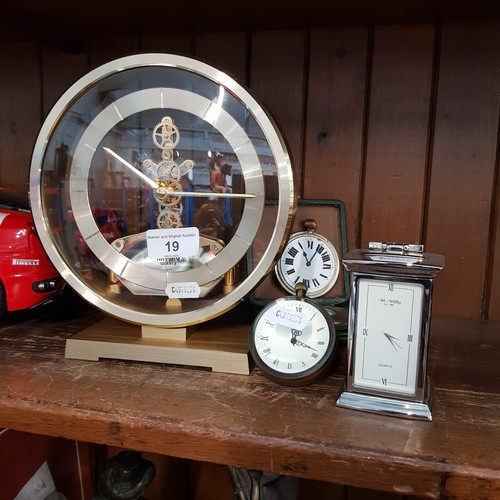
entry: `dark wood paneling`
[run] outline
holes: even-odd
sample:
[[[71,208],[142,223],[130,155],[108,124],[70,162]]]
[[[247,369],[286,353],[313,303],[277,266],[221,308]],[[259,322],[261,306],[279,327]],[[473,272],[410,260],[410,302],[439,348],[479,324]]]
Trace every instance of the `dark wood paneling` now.
[[[306,31],[297,31],[261,32],[252,34],[251,55],[250,88],[259,97],[274,116],[280,126],[289,145],[292,157],[294,163],[298,194],[302,194],[302,157],[304,122],[304,98]]]
[[[492,206],[493,208],[491,229],[492,229],[490,250],[491,248],[490,258],[488,262],[487,275],[486,297],[485,304],[488,308],[485,315],[488,319],[500,320],[500,171],[500,143],[497,150],[496,169],[496,182]],[[499,117],[499,143],[500,141],[500,115]]]
[[[490,222],[496,153],[500,80],[499,63],[500,31],[498,24],[458,24],[443,26],[436,114],[436,121],[430,185],[426,243],[428,250],[444,254],[446,258],[446,268],[437,280],[434,310],[436,314],[472,318],[480,318],[484,287]]]
[[[236,2],[232,0],[199,0],[171,3],[161,9],[131,0],[92,0],[69,2],[57,0],[46,0],[37,2],[33,0],[12,0],[0,2],[0,40],[27,39],[54,45],[71,50],[76,50],[82,37],[109,35],[138,34],[148,32],[208,32],[212,31],[281,29],[346,26],[372,24],[380,25],[439,22],[447,22],[500,19],[500,6],[498,0],[350,0],[310,0],[306,3],[295,0],[282,1],[256,0],[249,2]]]
[[[429,114],[431,95],[434,37],[434,26],[401,27],[402,26],[376,28],[374,36],[372,77],[370,87],[368,125],[364,182],[362,193],[361,242],[363,247],[370,241],[398,241],[416,243],[421,241],[428,139]]]
[[[91,67],[95,68],[114,59],[134,54],[139,51],[140,43],[140,38],[131,36],[129,37],[109,37],[95,38],[91,39],[90,48],[90,59]]]
[[[311,34],[308,75],[307,124],[305,137],[304,178],[304,198],[321,199],[339,199],[345,201],[349,249],[358,245],[358,214],[362,158],[362,151],[368,34],[367,28],[347,28],[335,30],[314,30]]]
[[[72,54],[49,46],[44,46],[41,53],[42,63],[43,105],[43,113],[44,117],[48,114],[51,108],[66,90],[81,77],[85,75],[89,70],[89,60],[87,51],[76,54]]]
[[[194,43],[193,40],[193,36],[187,34],[179,35],[155,34],[147,34],[141,37],[141,50],[147,52],[158,52],[192,56]]]
[[[446,24],[441,26],[377,26],[372,33],[367,27],[280,31],[180,34],[147,32],[141,37],[130,36],[93,38],[78,55],[48,46],[29,43],[3,43],[0,47],[0,63],[4,69],[0,83],[0,185],[26,191],[32,150],[42,119],[59,96],[89,68],[140,50],[192,54],[246,82],[275,117],[289,143],[295,166],[298,194],[306,198],[340,198],[347,204],[348,247],[363,246],[370,240],[424,241],[428,251],[445,254],[447,263],[444,273],[436,280],[435,315],[480,318],[489,315],[500,319],[500,246],[498,206],[499,188],[495,190],[500,78],[498,68],[499,22],[482,24]]]
[[[226,72],[240,83],[244,85],[248,84],[247,79],[247,38],[246,34],[242,32],[236,33],[202,34],[197,36],[195,42],[195,56],[225,72]]]
[[[93,492],[93,478],[91,469],[93,446],[85,443],[4,429],[0,434],[0,468],[2,475],[0,482],[0,499],[5,500],[14,498],[38,470],[46,462],[55,486],[61,497],[72,499],[90,499]],[[36,497],[33,492],[31,498]]]
[[[0,45],[0,66],[1,70],[0,91],[0,186],[7,188],[15,189],[28,193],[28,180],[32,149],[41,124],[41,84],[40,80],[37,47],[35,43],[10,43]]]

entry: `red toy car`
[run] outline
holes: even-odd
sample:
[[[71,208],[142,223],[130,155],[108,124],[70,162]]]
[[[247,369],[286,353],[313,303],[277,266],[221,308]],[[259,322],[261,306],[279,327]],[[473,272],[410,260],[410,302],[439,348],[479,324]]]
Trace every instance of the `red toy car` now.
[[[57,271],[49,260],[36,233],[29,206],[28,195],[24,196],[18,192],[0,188],[0,317],[8,311],[32,308],[52,300],[60,293],[64,286],[64,282]]]

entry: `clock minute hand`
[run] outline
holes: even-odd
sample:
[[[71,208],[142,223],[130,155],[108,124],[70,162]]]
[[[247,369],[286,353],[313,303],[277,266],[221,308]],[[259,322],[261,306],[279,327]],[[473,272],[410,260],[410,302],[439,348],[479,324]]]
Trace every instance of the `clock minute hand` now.
[[[320,244],[318,244],[315,251],[314,252],[310,260],[311,261],[312,261],[317,253],[319,253],[320,249]]]
[[[314,351],[316,351],[317,350],[313,348],[307,344],[299,340],[295,337],[294,336],[291,340],[291,343],[298,346],[305,347]]]
[[[147,184],[154,189],[158,189],[158,184],[152,179],[136,168],[108,147],[103,147],[104,151],[117,160],[123,165],[129,169],[133,173]]]
[[[308,258],[307,254],[302,246],[300,242],[298,242],[298,244],[302,250],[302,253],[304,257],[306,260],[306,265],[309,266],[310,266],[310,260]]]
[[[383,332],[384,335],[389,341],[396,351],[399,349],[402,349],[401,345],[396,341],[400,340],[398,338],[391,335],[386,332]]]
[[[291,341],[292,345],[296,345],[298,346],[305,347],[314,351],[318,351],[307,344],[301,341],[297,338],[298,336],[302,335],[302,331],[300,330],[295,329],[291,328],[292,337],[290,341]]]
[[[117,160],[152,188],[152,189],[156,190],[163,187],[166,196],[192,197],[209,198],[215,197],[222,198],[255,198],[256,194],[246,193],[228,193],[206,192],[175,191],[162,186],[146,175],[109,148],[103,147],[104,151]]]

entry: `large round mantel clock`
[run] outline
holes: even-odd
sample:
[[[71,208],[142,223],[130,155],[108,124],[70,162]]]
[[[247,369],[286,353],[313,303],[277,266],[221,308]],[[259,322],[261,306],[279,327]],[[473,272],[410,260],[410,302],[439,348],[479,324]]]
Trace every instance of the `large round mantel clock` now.
[[[232,78],[208,65],[186,57],[163,54],[140,54],[112,61],[92,71],[77,82],[59,99],[43,125],[33,152],[30,177],[30,194],[34,220],[44,247],[60,274],[84,298],[112,316],[137,324],[171,328],[197,324],[220,315],[239,303],[272,268],[289,232],[295,207],[292,169],[286,146],[276,126],[258,102]],[[272,223],[275,229],[265,242],[265,254],[253,270],[245,269],[245,257],[264,224]],[[278,183],[279,201],[274,221],[263,219],[268,176]]]

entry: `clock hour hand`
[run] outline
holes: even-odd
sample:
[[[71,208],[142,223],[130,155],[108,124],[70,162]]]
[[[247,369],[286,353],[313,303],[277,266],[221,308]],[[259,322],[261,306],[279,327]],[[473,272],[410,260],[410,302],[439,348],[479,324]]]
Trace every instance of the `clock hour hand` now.
[[[401,345],[398,343],[399,339],[398,338],[391,335],[386,332],[383,332],[384,335],[389,341],[396,351],[402,349]]]
[[[255,198],[256,194],[246,193],[232,193],[208,192],[175,191],[161,185],[161,183],[155,181],[146,175],[109,148],[103,147],[104,151],[117,160],[126,167],[154,190],[160,189],[159,195],[163,189],[166,198],[168,196],[190,197],[211,198],[215,197],[220,198]]]

